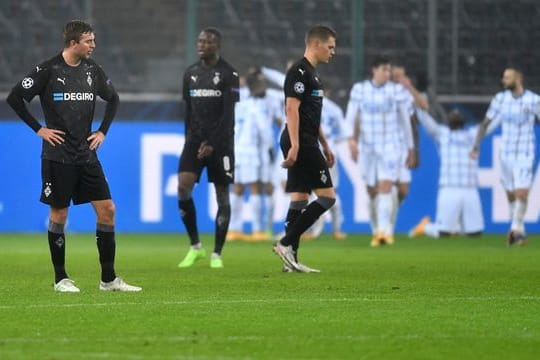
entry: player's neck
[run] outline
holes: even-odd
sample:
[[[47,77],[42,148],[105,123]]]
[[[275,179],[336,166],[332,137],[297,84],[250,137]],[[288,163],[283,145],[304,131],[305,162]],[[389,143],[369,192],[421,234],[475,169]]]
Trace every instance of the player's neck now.
[[[220,58],[219,55],[216,55],[216,56],[209,59],[201,59],[201,62],[204,67],[214,67],[218,62]]]
[[[306,50],[304,54],[304,56],[308,61],[314,68],[318,65],[318,62],[316,57],[313,53],[308,50]]]
[[[75,54],[74,54],[67,49],[64,49],[63,53],[62,51],[62,56],[65,62],[70,66],[74,67],[78,66],[81,62],[82,59],[78,56]]]
[[[524,91],[524,89],[522,85],[517,85],[512,91],[513,98],[514,97],[520,97]]]

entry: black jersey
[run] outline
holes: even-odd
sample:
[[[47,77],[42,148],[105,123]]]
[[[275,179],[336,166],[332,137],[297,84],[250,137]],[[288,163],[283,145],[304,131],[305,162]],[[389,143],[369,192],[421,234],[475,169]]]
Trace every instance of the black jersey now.
[[[24,98],[28,103],[37,95],[39,95],[47,128],[65,131],[65,143],[52,146],[47,141],[43,141],[42,154],[43,159],[70,164],[79,164],[97,161],[95,151],[91,151],[87,139],[91,132],[91,126],[94,115],[96,97],[99,96],[106,101],[117,100],[118,96],[110,81],[100,66],[90,59],[83,59],[79,65],[74,67],[66,64],[61,53],[39,65],[12,89],[12,94]],[[111,115],[106,113],[105,118],[99,130],[106,134],[114,115],[114,110]],[[41,125],[33,119],[23,119],[36,131],[40,130]],[[116,102],[114,108],[116,111]]]
[[[209,68],[204,66],[199,62],[192,65],[186,70],[183,79],[183,98],[186,104],[185,122],[186,126],[186,142],[201,142],[206,141],[215,148],[224,151],[231,152],[234,146],[234,110],[235,104],[239,99],[239,81],[238,74],[234,68],[224,60],[220,58],[214,67]]]
[[[303,58],[294,64],[287,72],[284,85],[284,89],[285,97],[293,97],[299,99],[301,102],[299,109],[299,142],[300,146],[318,146],[319,129],[320,125],[323,96],[323,86],[319,76],[316,70],[306,58]]]

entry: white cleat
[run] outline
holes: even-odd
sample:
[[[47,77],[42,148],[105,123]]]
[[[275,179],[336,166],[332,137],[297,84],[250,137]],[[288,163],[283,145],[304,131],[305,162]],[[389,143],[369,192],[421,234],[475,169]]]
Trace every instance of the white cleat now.
[[[99,287],[100,290],[105,291],[113,291],[134,292],[138,292],[142,290],[142,288],[140,287],[130,285],[125,282],[122,278],[116,277],[113,281],[109,282],[105,282],[101,281]]]
[[[74,281],[68,278],[64,278],[54,285],[54,291],[59,292],[63,292],[76,293],[80,292],[80,289],[74,285]]]
[[[298,264],[297,262],[298,268],[295,269],[291,267],[286,264],[283,264],[282,271],[283,272],[290,273],[294,272],[307,273],[320,273],[321,271],[317,269],[311,268],[303,264],[298,262]]]
[[[295,260],[294,258],[294,254],[291,246],[284,246],[279,242],[278,242],[274,245],[273,250],[282,260],[284,264],[296,270],[299,270],[298,265]]]

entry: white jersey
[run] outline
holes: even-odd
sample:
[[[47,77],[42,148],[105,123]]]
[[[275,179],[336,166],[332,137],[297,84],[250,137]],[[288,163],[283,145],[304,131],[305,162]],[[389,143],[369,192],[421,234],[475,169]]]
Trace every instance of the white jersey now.
[[[510,90],[506,90],[496,94],[492,100],[485,116],[497,126],[502,123],[502,133],[501,156],[508,159],[533,159],[535,151],[535,134],[534,129],[535,117],[540,118],[540,96],[526,89],[519,97],[515,98]]]
[[[391,81],[376,87],[369,79],[356,84],[352,87],[346,113],[346,121],[348,129],[348,136],[352,136],[357,116],[360,116],[360,137],[359,142],[364,150],[382,154],[394,151],[398,151],[402,148],[401,129],[405,132],[407,148],[413,148],[412,133],[409,118],[408,102],[411,96],[404,87]]]
[[[346,137],[345,125],[345,120],[343,111],[340,106],[328,98],[324,98],[321,113],[321,127],[324,134],[331,149],[335,149],[335,143],[342,140]]]

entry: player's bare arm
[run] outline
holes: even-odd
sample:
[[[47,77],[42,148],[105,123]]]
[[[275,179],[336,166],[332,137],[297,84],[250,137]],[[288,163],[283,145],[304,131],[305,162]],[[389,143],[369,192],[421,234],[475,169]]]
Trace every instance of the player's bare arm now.
[[[358,159],[359,154],[357,138],[358,140],[360,133],[360,123],[361,119],[359,114],[355,115],[355,119],[353,127],[353,135],[348,140],[349,148],[351,153],[351,157],[355,163]]]
[[[482,139],[485,135],[487,131],[487,129],[491,121],[492,120],[486,117],[482,122],[479,127],[478,130],[475,140],[474,145],[470,153],[470,157],[473,159],[478,159],[479,155],[479,146]]]
[[[299,109],[301,102],[298,98],[288,97],[286,99],[286,107],[287,127],[289,134],[291,144],[291,148],[289,150],[285,159],[282,163],[282,167],[288,168],[293,166],[297,159],[299,148]]]
[[[332,167],[334,165],[335,161],[335,157],[329,145],[322,129],[322,127],[319,127],[319,141],[322,147],[322,149],[324,156],[325,156],[328,167]]]

